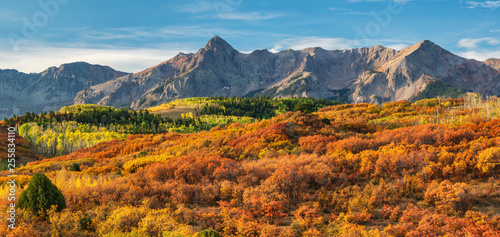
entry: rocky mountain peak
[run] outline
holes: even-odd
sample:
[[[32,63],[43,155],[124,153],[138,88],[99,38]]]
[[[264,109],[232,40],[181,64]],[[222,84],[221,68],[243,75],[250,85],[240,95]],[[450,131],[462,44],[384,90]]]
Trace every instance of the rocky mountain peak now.
[[[412,60],[416,60],[425,63],[425,62],[430,63],[436,63],[441,60],[447,61],[453,64],[461,63],[463,60],[462,58],[455,55],[429,40],[424,40],[415,44],[403,49],[399,51],[395,59],[391,63],[400,61],[406,58],[412,58]]]
[[[91,66],[91,64],[86,62],[79,61],[77,62],[67,63],[60,65],[60,67],[71,66],[69,67],[74,66]]]
[[[450,56],[450,55],[457,56],[455,55],[429,40],[424,40],[410,47],[414,47],[416,52],[416,50],[421,51],[433,52],[437,54],[443,56],[445,55]]]
[[[425,50],[423,51],[435,49],[437,46],[439,49],[439,46],[435,45],[432,41],[426,40],[424,40],[405,48],[400,51],[400,55],[402,55],[406,56],[415,52]]]
[[[68,63],[60,65],[58,69],[61,70],[73,70],[77,69],[88,68],[94,66],[99,66],[97,65],[92,65],[86,62],[74,62],[72,63]],[[108,67],[106,66],[101,66],[104,67]]]
[[[437,46],[436,44],[429,40],[423,40],[419,42],[415,45],[419,45],[421,47],[433,47]]]
[[[103,82],[103,78],[114,78],[126,75],[127,73],[116,71],[108,66],[104,66],[95,64],[91,64],[86,62],[74,62],[70,63],[63,64],[58,67],[53,66],[43,71],[43,72],[39,74],[43,77],[58,78],[62,77],[71,78],[80,78],[86,81],[92,81],[94,80],[100,83]],[[95,84],[94,82],[90,84]]]
[[[312,56],[317,55],[315,54],[320,54],[326,51],[323,48],[319,47],[310,47],[312,48],[308,48],[303,50],[302,51],[307,53]]]
[[[228,43],[225,40],[218,36],[214,36],[213,38],[209,40],[205,47],[204,46],[205,51],[211,51],[218,52],[222,51],[225,52],[230,52],[234,51],[234,48]]]
[[[54,66],[48,68],[42,72],[42,75],[58,73],[65,72],[70,72],[80,70],[85,70],[90,68],[94,66],[97,67],[108,68],[108,66],[91,65],[91,64],[84,62],[73,62],[75,63],[70,63],[62,64],[58,67]]]

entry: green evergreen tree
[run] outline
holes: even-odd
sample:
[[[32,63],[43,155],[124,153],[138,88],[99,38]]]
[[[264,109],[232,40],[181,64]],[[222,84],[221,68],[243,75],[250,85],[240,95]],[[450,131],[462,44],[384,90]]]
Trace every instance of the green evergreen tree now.
[[[61,192],[44,174],[40,173],[36,173],[32,178],[29,184],[27,189],[22,192],[17,204],[20,209],[28,209],[36,213],[40,211],[48,211],[52,205],[55,205],[57,211],[61,211],[62,209],[66,208],[65,198]]]
[[[296,105],[294,109],[294,111],[301,111],[305,113],[311,113],[315,111],[314,106],[313,104],[305,102],[303,102],[301,103]]]
[[[80,167],[78,163],[74,163],[70,166],[69,171],[81,171]]]

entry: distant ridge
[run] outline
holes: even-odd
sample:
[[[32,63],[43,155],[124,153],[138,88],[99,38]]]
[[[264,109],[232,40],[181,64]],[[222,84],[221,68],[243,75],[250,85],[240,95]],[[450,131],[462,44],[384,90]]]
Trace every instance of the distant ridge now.
[[[64,64],[58,67],[51,67],[40,73],[33,73],[27,74],[13,70],[0,70],[0,98],[2,102],[0,108],[0,118],[10,117],[14,114],[23,115],[27,112],[36,112],[53,110],[57,110],[63,106],[73,104],[73,101],[78,92],[91,86],[96,85],[125,75],[128,73],[117,71],[107,66],[93,65],[83,62],[76,62],[74,63]]]

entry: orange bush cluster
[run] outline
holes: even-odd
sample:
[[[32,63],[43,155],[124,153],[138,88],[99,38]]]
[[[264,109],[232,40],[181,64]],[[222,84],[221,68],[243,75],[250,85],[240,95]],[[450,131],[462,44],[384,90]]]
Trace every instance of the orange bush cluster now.
[[[390,103],[380,107],[368,104],[331,106],[313,114],[289,113],[251,124],[237,124],[192,134],[133,135],[122,141],[105,142],[67,155],[30,164],[19,171],[29,174],[32,169],[46,163],[63,165],[72,161],[83,162],[82,158],[93,158],[81,168],[86,175],[115,175],[111,182],[63,190],[68,207],[60,216],[49,222],[32,218],[30,222],[38,225],[35,229],[41,233],[61,225],[63,216],[87,214],[94,224],[86,232],[96,235],[114,235],[127,234],[141,236],[156,234],[173,234],[191,235],[203,229],[212,229],[226,236],[437,236],[448,234],[454,236],[500,236],[500,211],[498,207],[499,183],[496,179],[500,170],[500,119],[482,116],[472,116],[462,100],[430,100],[415,103],[403,102]]]

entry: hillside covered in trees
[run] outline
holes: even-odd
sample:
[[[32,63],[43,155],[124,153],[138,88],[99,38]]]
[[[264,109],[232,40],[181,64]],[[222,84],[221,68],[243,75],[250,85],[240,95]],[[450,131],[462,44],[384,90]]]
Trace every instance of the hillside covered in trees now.
[[[258,119],[270,118],[288,111],[299,111],[314,112],[325,106],[336,104],[336,102],[326,100],[307,98],[285,99],[273,99],[261,97],[251,98],[239,98],[213,97],[211,98],[191,98],[178,100],[167,104],[145,110],[138,111],[114,108],[109,106],[87,105],[75,105],[61,108],[60,111],[39,114],[27,113],[23,116],[14,116],[9,119],[5,118],[3,123],[7,126],[17,126],[20,135],[29,141],[38,154],[50,157],[72,153],[78,149],[88,147],[105,141],[122,140],[131,134],[150,134],[171,132],[188,133],[211,129],[216,126],[225,126],[233,122],[244,123],[254,122]],[[200,107],[199,111],[184,113],[176,120],[153,112],[160,110],[167,110],[177,105]]]
[[[182,119],[200,120],[205,112],[213,116],[250,116],[244,121],[217,125],[187,132],[161,130],[161,124],[177,123],[143,111],[128,116],[137,120],[100,114],[101,119],[77,120],[78,107],[41,117],[50,121],[40,121],[40,115],[7,120],[2,123],[18,123],[21,130],[52,129],[57,136],[72,130],[91,133],[109,133],[105,141],[89,138],[96,143],[63,155],[56,150],[56,157],[41,159],[16,169],[19,196],[36,173],[43,173],[60,190],[65,199],[65,209],[52,208],[35,213],[27,209],[16,210],[18,225],[15,231],[9,231],[6,224],[0,226],[0,236],[220,236],[268,236],[500,236],[500,183],[497,178],[500,172],[500,98],[484,100],[476,93],[457,99],[427,99],[414,102],[400,101],[377,106],[370,104],[326,104],[316,101],[302,101],[291,106],[283,102],[282,110],[272,101],[250,101],[234,98],[212,98],[200,103],[198,114],[184,115]],[[269,104],[278,113],[262,112],[260,117],[244,111],[253,103]],[[2,173],[2,196],[9,193],[7,171]],[[95,108],[99,110],[119,111],[111,108]],[[3,198],[1,202],[7,208],[8,202]],[[71,146],[74,142],[69,138],[66,143]]]

